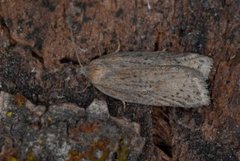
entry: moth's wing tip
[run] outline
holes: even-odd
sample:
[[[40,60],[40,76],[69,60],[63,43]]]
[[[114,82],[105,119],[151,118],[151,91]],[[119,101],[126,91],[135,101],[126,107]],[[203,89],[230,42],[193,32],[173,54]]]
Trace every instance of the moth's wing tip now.
[[[201,89],[203,92],[202,96],[201,94],[202,102],[199,104],[202,106],[206,106],[210,105],[211,101],[210,95],[208,87],[209,87],[206,81],[201,81]],[[202,56],[204,60],[203,68],[203,72],[202,73],[205,80],[207,80],[209,77],[209,75],[213,67],[213,59],[207,56]]]
[[[207,95],[202,96],[202,98],[200,102],[199,103],[199,107],[203,106],[207,106],[211,103],[209,94],[205,94]]]
[[[199,101],[191,105],[189,105],[181,106],[184,108],[200,108],[205,106],[209,106],[211,102],[210,99],[210,97],[208,96],[205,97],[200,100],[202,101]]]
[[[205,97],[207,98],[201,98],[203,99],[199,102],[191,106],[186,106],[186,108],[199,108],[207,106],[209,106],[211,102],[209,97]]]
[[[199,96],[197,96],[195,97],[199,99],[196,100],[196,102],[193,106],[189,106],[194,108],[206,106],[210,105],[211,101],[210,97],[210,93],[209,92],[207,83],[204,81],[200,81],[198,86],[198,90],[201,91]]]
[[[206,57],[205,55],[205,60],[203,68],[204,72],[203,75],[205,79],[208,79],[210,73],[213,66],[213,59],[209,57]]]
[[[205,79],[208,79],[210,73],[213,66],[213,59],[207,56],[201,55],[199,55],[198,60],[200,64],[198,65],[200,65],[200,69],[199,69],[203,75]]]

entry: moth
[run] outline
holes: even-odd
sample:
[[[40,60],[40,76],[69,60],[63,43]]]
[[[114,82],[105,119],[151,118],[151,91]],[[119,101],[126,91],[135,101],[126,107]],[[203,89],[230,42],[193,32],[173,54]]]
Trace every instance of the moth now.
[[[142,104],[146,105],[180,107],[190,108],[204,106],[210,103],[209,93],[207,88],[208,86],[206,82],[213,63],[212,58],[194,53],[184,53],[180,54],[165,52],[118,52],[120,53],[109,54],[101,57],[90,62],[90,64],[82,68],[82,72],[93,85],[99,90],[105,94],[125,102]]]

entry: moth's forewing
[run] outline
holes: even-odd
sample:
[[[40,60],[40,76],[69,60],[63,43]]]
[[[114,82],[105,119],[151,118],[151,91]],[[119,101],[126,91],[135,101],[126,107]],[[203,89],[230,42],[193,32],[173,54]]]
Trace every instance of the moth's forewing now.
[[[191,68],[192,68],[201,72],[205,79],[207,79],[213,63],[212,59],[206,56],[201,55],[194,53],[174,53],[168,52],[158,51],[156,52],[121,52],[119,53],[109,54],[100,58],[100,59],[105,60],[106,65],[110,65],[115,64],[119,67],[125,66],[127,64],[132,66],[137,65],[143,65],[146,67],[155,67],[167,65],[174,65],[185,66]]]
[[[149,105],[164,106],[187,107],[196,107],[209,104],[209,99],[207,87],[203,73],[191,67],[182,64],[194,64],[190,62],[186,63],[186,59],[183,57],[189,57],[189,55],[180,57],[178,59],[174,59],[171,57],[164,56],[163,54],[154,54],[150,53],[147,57],[144,53],[127,53],[103,56],[105,57],[98,59],[91,62],[87,69],[87,76],[94,86],[107,95],[128,102],[144,104]],[[206,64],[208,66],[200,68],[210,68],[210,64]],[[182,62],[177,62],[182,59]],[[207,57],[205,61],[208,61]]]

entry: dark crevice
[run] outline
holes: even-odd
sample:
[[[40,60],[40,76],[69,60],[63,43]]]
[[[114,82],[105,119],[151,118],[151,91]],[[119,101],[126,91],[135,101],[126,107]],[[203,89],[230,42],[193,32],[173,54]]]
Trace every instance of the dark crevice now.
[[[91,60],[94,60],[99,58],[101,56],[99,55],[97,55],[93,57],[92,56]],[[107,52],[103,52],[101,55],[104,56],[102,55],[107,55]]]
[[[65,57],[61,59],[60,58],[60,63],[63,64],[68,64],[79,65],[78,61],[74,60],[70,58]]]
[[[0,25],[8,29],[9,30],[7,25],[3,17],[0,15]]]
[[[160,37],[160,33],[158,33],[158,35],[154,44],[154,51],[159,51],[159,43]]]
[[[172,157],[172,150],[171,146],[167,145],[163,142],[161,142],[157,144],[154,144],[166,154],[170,157]]]
[[[43,6],[49,9],[49,11],[53,12],[56,8],[56,6],[54,6],[51,2],[50,4],[49,0],[42,0],[42,2]]]
[[[10,32],[11,34],[9,27],[8,27],[6,22],[5,21],[3,17],[2,18],[0,14],[0,27],[1,25],[6,32],[8,36],[10,43],[10,45],[6,48],[10,49],[10,48],[15,46],[17,43],[13,38],[12,39]]]
[[[158,42],[155,42],[154,47],[154,51],[158,51],[159,49],[159,47]]]
[[[31,53],[33,57],[37,59],[37,60],[43,64],[44,64],[44,60],[43,57],[39,56],[36,52],[32,51]]]
[[[2,26],[6,26],[4,19],[0,14],[0,25]]]
[[[102,56],[109,54],[110,54],[107,49],[104,49],[104,51],[100,53],[100,54],[95,56],[91,58],[91,61],[99,58]]]

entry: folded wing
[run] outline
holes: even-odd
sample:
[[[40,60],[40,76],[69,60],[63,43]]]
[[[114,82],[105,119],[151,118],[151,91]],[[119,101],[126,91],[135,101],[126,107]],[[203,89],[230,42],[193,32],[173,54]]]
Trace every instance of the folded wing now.
[[[93,84],[97,88],[105,94],[121,100],[123,101],[148,105],[182,107],[197,107],[209,104],[210,100],[206,82],[205,81],[207,78],[212,65],[212,60],[205,56],[201,56],[197,54],[189,54],[175,55],[160,53],[153,53],[129,52],[125,53],[111,54],[92,61],[86,70],[86,75]]]

